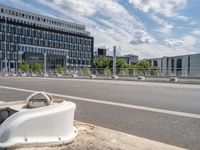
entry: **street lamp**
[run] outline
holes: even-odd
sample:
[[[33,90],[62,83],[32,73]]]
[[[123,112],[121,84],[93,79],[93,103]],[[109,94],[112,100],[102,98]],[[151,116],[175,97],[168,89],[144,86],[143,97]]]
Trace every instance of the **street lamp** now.
[[[5,59],[4,57],[5,68],[5,72],[6,74],[8,69],[7,66],[7,43],[6,45],[7,39],[7,19],[5,16],[5,51],[4,55]]]
[[[113,49],[113,75],[116,75],[116,46],[114,46]]]
[[[45,51],[44,56],[44,74],[47,74],[46,67],[46,55],[47,55]]]

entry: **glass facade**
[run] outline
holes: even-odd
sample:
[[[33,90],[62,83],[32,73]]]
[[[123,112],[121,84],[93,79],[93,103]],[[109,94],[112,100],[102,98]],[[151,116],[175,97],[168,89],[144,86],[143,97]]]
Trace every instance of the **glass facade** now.
[[[70,26],[76,29],[69,32],[70,28],[66,27],[63,21],[54,21],[56,24],[54,29],[50,23],[50,19],[52,23],[53,21],[54,19],[45,18],[45,16],[41,17],[37,17],[38,23],[33,22],[36,16],[28,13],[23,13],[18,10],[9,8],[4,6],[4,7],[0,5],[0,70],[2,71],[5,66],[5,62],[7,61],[7,65],[10,70],[12,69],[16,70],[18,63],[24,60],[30,61],[28,58],[31,58],[31,55],[36,56],[41,56],[39,60],[42,64],[42,54],[47,54],[47,59],[55,60],[52,64],[55,65],[47,65],[48,69],[54,69],[56,65],[56,62],[64,67],[78,68],[85,66],[91,67],[92,60],[93,56],[93,37],[90,37],[87,31],[85,31],[83,26],[73,24]],[[23,16],[26,18],[24,22]],[[24,54],[29,54],[28,57]],[[42,21],[44,23],[39,23]],[[56,27],[59,26],[59,28]]]

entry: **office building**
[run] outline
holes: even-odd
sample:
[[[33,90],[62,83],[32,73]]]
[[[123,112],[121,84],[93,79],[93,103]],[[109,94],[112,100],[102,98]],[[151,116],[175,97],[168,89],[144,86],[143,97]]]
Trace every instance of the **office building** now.
[[[97,57],[105,57],[107,54],[107,49],[103,48],[98,48],[96,54]]]
[[[46,61],[46,69],[54,69],[58,65],[74,69],[79,68],[85,66],[91,67],[92,63],[93,55],[93,36],[92,38],[84,25],[74,23],[62,20],[28,12],[0,4],[0,71],[17,71],[18,66],[20,62],[25,61],[31,65],[33,62],[37,62],[44,66],[44,58]]]
[[[185,55],[169,57],[158,58],[152,59],[148,59],[152,66],[153,66],[160,69],[163,74],[168,75],[186,76],[200,76],[200,54],[193,54],[189,55]]]
[[[132,64],[138,62],[138,56],[136,55],[131,54],[127,55],[123,55],[122,58],[126,59],[127,63],[128,64]]]

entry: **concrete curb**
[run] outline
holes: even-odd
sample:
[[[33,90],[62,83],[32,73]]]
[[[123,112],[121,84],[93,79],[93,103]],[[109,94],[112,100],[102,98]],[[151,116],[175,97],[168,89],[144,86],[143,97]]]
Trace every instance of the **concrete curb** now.
[[[59,149],[72,150],[131,150],[135,149],[140,150],[184,150],[181,148],[177,147],[166,144],[135,136],[116,131],[104,128],[89,124],[81,122],[75,121],[75,125],[79,131],[79,132],[78,136],[76,140],[70,144],[67,145],[63,144],[55,146],[43,147],[34,147],[30,148],[26,147],[27,148],[17,148],[17,150],[55,150]]]

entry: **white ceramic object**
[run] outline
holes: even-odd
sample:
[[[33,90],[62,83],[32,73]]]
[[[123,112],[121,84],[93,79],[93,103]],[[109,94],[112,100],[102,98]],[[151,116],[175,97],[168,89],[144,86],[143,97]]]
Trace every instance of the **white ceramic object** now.
[[[73,126],[74,118],[74,114],[76,107],[74,103],[63,100],[54,101],[48,94],[43,92],[39,92],[39,93],[35,93],[27,98],[27,100],[19,104],[19,103],[9,106],[4,105],[4,108],[0,106],[0,113],[7,109],[11,110],[15,113],[7,117],[0,125],[0,149],[10,147],[31,144],[31,145],[48,144],[58,144],[72,142],[77,135],[77,129]],[[34,98],[37,94],[41,94],[44,98],[39,100]]]

